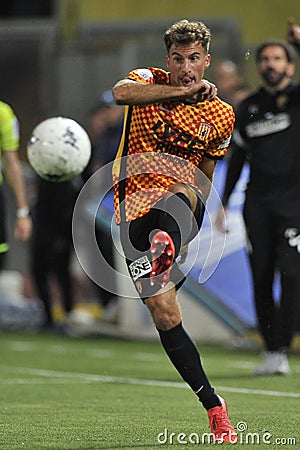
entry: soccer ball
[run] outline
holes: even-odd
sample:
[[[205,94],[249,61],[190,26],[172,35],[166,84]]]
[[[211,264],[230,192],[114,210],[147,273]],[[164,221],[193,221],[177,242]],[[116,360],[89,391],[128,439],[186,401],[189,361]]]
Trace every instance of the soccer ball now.
[[[33,169],[43,178],[49,181],[57,182],[61,182],[69,180],[80,174],[88,164],[91,154],[91,144],[88,135],[81,125],[72,119],[64,117],[53,117],[45,120],[35,127],[27,145],[27,150],[28,160]]]

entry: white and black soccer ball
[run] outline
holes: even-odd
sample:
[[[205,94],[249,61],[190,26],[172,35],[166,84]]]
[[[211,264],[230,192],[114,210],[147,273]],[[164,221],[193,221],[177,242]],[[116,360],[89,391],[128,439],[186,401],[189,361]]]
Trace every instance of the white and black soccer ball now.
[[[35,127],[27,145],[27,150],[28,160],[33,169],[43,178],[49,181],[57,182],[61,182],[69,180],[80,174],[84,170],[88,163],[91,155],[91,143],[88,135],[82,126],[72,119],[64,117],[53,117],[45,120]]]

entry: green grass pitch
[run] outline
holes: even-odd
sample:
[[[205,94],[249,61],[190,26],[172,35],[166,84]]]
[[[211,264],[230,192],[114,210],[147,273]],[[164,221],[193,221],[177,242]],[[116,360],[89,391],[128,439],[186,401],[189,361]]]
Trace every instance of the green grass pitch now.
[[[10,332],[0,334],[0,353],[1,361],[0,384],[0,449],[6,450],[37,449],[73,450],[80,449],[123,449],[209,448],[213,445],[205,435],[209,432],[207,415],[195,396],[181,380],[165,355],[158,342],[135,342],[97,338],[77,339],[69,337]],[[234,351],[214,346],[199,346],[208,376],[218,392],[227,399],[229,406],[229,414],[232,424],[238,427],[240,442],[233,447],[237,449],[300,448],[300,355],[291,355],[292,375],[285,377],[271,377],[255,378],[250,375],[251,371],[261,360],[261,356],[251,352]]]

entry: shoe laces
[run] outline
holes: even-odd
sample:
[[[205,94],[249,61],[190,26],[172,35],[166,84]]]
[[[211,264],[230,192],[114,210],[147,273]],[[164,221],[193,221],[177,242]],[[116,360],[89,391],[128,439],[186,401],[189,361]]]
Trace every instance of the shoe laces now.
[[[226,412],[222,406],[220,407],[215,407],[219,409],[217,410],[219,411],[213,412],[210,416],[210,422],[209,426],[212,431],[217,434],[228,432],[229,429],[233,430],[233,428],[230,422]]]
[[[215,442],[225,442],[236,443],[238,439],[237,433],[231,424],[228,417],[226,409],[222,406],[216,407],[209,411],[209,427],[214,436]]]

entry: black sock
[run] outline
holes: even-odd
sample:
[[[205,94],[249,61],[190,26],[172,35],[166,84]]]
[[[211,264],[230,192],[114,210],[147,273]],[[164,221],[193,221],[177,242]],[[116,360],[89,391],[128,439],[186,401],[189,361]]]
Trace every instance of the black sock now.
[[[215,393],[207,378],[202,366],[199,353],[195,345],[184,329],[181,323],[171,329],[166,331],[158,330],[162,344],[172,363],[182,377],[192,389],[198,397],[205,409],[209,409],[215,406],[220,406],[221,404],[218,397]]]
[[[185,194],[180,192],[170,196],[165,202],[163,209],[160,213],[159,224],[161,229],[169,234],[173,241],[175,248],[175,258],[178,256],[181,246],[184,245],[191,232],[193,224],[193,218],[191,210],[191,202]],[[190,213],[187,211],[189,207]]]

